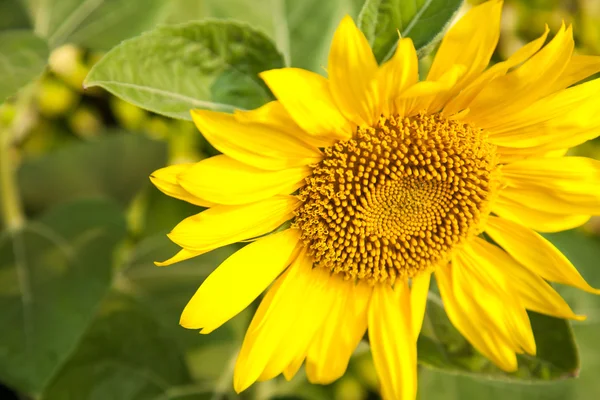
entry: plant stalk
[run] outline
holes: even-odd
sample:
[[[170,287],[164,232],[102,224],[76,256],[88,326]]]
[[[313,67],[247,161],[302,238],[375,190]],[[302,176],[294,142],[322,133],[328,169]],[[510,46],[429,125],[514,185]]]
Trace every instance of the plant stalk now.
[[[22,205],[16,176],[17,168],[13,151],[18,138],[22,138],[29,131],[35,117],[31,112],[31,107],[35,94],[38,83],[34,82],[22,89],[17,98],[15,106],[16,108],[14,117],[8,126],[3,126],[0,122],[0,201],[1,207],[0,212],[6,228],[8,232],[14,232],[20,230],[23,226],[25,222],[25,217]]]
[[[16,181],[16,169],[12,162],[13,157],[12,150],[11,130],[5,127],[0,133],[0,193],[2,209],[2,217],[8,231],[16,231],[23,227],[25,220],[21,204],[19,192]]]

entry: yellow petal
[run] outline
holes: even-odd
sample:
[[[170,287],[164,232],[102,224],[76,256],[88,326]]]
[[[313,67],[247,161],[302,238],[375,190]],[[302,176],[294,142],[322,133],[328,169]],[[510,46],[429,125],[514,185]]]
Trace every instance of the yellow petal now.
[[[416,342],[411,325],[411,315],[410,294],[407,284],[403,282],[397,282],[394,290],[388,285],[383,284],[375,285],[369,307],[368,316],[369,338],[375,367],[381,383],[383,398],[387,400],[412,400],[416,399],[417,383],[417,365]]]
[[[207,252],[208,251],[190,251],[185,249],[181,249],[176,255],[165,261],[161,262],[153,262],[157,266],[167,266],[182,261],[198,256]]]
[[[479,127],[486,128],[501,123],[503,118],[508,117],[531,104],[547,94],[546,90],[547,86],[556,80],[565,68],[571,57],[574,44],[571,26],[566,30],[563,25],[550,43],[516,69],[503,76],[499,77],[488,84],[469,105],[470,111],[467,120]]]
[[[215,204],[199,198],[191,194],[181,187],[177,181],[177,176],[181,173],[186,171],[194,165],[193,163],[188,163],[184,164],[177,164],[154,171],[150,177],[151,182],[161,191],[169,196],[203,207],[210,207]]]
[[[178,224],[168,236],[174,242],[187,250],[200,252],[209,250],[250,238],[254,238],[272,231],[288,220],[292,218],[294,209],[298,206],[299,200],[292,196],[277,196],[257,202],[244,205],[229,206],[223,205],[216,206],[193,216],[187,218]]]
[[[355,283],[351,281],[347,281],[338,276],[334,276],[331,280],[331,289],[334,293],[335,302],[331,308],[327,319],[317,334],[308,351],[306,365],[306,371],[309,381],[313,383],[328,384],[343,376],[351,356],[357,346],[364,335],[367,327],[367,306],[373,289],[366,283]]]
[[[503,266],[513,262],[507,254],[495,246],[481,239],[476,237],[461,249],[453,259],[454,268],[453,273],[456,288],[461,287],[462,292],[467,295],[472,303],[472,309],[477,315],[475,321],[486,317],[489,321],[487,329],[501,332],[512,344],[513,351],[518,352],[524,351],[535,356],[536,346],[529,319],[524,306],[511,283],[503,273],[501,267],[497,267],[497,263]],[[458,297],[458,290],[454,291]]]
[[[533,203],[526,204],[499,196],[492,204],[492,211],[496,214],[503,218],[513,221],[540,232],[555,232],[572,229],[580,226],[584,224],[590,219],[589,215],[568,214],[552,213],[539,210]]]
[[[234,115],[237,120],[244,123],[255,123],[267,125],[279,131],[284,132],[305,142],[314,147],[326,147],[332,145],[335,141],[334,137],[324,135],[320,136],[311,135],[303,130],[292,118],[279,101],[272,101],[257,109],[249,111],[234,110]]]
[[[485,230],[495,242],[507,251],[516,260],[529,270],[547,280],[569,285],[596,294],[600,294],[599,290],[593,288],[587,283],[568,259],[550,242],[532,230],[514,222],[501,218],[489,216]]]
[[[280,290],[282,285],[290,274],[291,266],[275,281],[262,300],[246,332],[243,343],[234,368],[234,389],[238,394],[247,388],[255,382],[262,371],[263,366],[256,367],[249,363],[248,355],[256,339],[256,334],[257,330],[262,324],[275,300],[280,297]],[[277,332],[281,338],[282,332]],[[279,337],[275,336],[276,340]]]
[[[201,161],[178,176],[178,182],[186,190],[194,195],[216,203],[229,205],[244,204],[266,199],[278,194],[289,194],[293,192],[304,184],[304,178],[311,174],[311,169],[306,166],[297,167],[276,171],[269,171],[256,168],[235,160],[225,155],[219,155]]]
[[[271,379],[283,372],[288,366],[295,363],[300,357],[300,364],[306,355],[310,343],[324,323],[330,323],[328,316],[335,301],[335,292],[332,288],[331,281],[336,278],[331,277],[330,272],[324,268],[312,268],[312,260],[306,255],[306,272],[310,277],[305,281],[306,285],[304,289],[299,291],[303,294],[301,299],[293,299],[302,306],[296,313],[296,318],[289,330],[282,338],[278,346],[259,377],[259,381]],[[289,312],[292,310],[284,310],[281,312]]]
[[[564,89],[590,76],[600,72],[600,57],[596,56],[580,55],[573,55],[562,74],[559,77],[550,87],[548,92],[551,93]]]
[[[444,109],[444,114],[448,115],[452,115],[468,108],[471,102],[490,82],[499,77],[504,75],[512,68],[526,61],[538,51],[542,47],[545,42],[549,32],[547,26],[544,34],[539,38],[525,45],[514,53],[505,61],[495,64],[485,71],[453,98],[450,99]]]
[[[341,140],[349,139],[354,131],[350,122],[345,118],[336,105],[330,92],[328,80],[315,73],[295,68],[285,68],[261,72],[260,76],[265,82],[287,111],[301,128],[313,136],[331,136]]]
[[[487,268],[492,269],[496,277],[501,276],[499,280],[510,286],[511,298],[517,299],[520,304],[526,308],[537,312],[561,318],[565,318],[581,320],[585,318],[574,314],[568,305],[552,287],[538,275],[517,262],[515,258],[512,257],[503,250],[496,246],[486,242],[482,239],[476,238],[476,242],[477,250],[481,258],[494,261],[487,264]]]
[[[424,272],[412,278],[412,282],[410,295],[411,299],[411,311],[413,335],[416,341],[420,333],[425,313],[430,284],[431,272]]]
[[[345,16],[340,23],[334,35],[330,50],[328,62],[328,71],[331,93],[340,110],[346,118],[360,125],[366,124],[373,125],[379,113],[377,98],[374,82],[376,78],[378,66],[368,42],[364,35],[356,26],[351,17]]]
[[[464,73],[466,69],[463,65],[453,65],[445,74],[440,77],[438,81],[422,81],[415,84],[403,92],[399,98],[395,102],[395,106],[399,114],[407,116],[413,115],[419,112],[435,112],[439,110],[431,107],[437,99],[449,92]]]
[[[547,151],[574,146],[597,136],[600,125],[600,119],[596,117],[600,111],[597,96],[600,91],[600,80],[594,80],[559,92],[539,100],[527,108],[501,120],[494,125],[486,128],[490,135],[489,141],[499,146],[524,148],[522,147],[542,147]]]
[[[418,58],[411,38],[404,38],[399,41],[394,55],[392,59],[382,65],[377,74],[377,86],[379,90],[379,102],[382,115],[388,115],[397,112],[394,106],[394,102],[401,94],[404,90],[418,82]]]
[[[551,157],[556,158],[566,156],[566,155],[570,149],[568,148],[565,148],[561,149],[553,150],[549,151],[542,156],[546,157]]]
[[[289,381],[293,379],[301,367],[306,355],[302,354],[303,355],[298,355],[296,359],[289,364],[284,370],[283,373],[286,380]]]
[[[204,110],[194,110],[190,113],[196,125],[206,139],[218,150],[234,159],[255,167],[270,170],[276,170],[306,165],[318,162],[322,157],[319,150],[294,137],[276,129],[263,124],[239,122],[233,115],[229,114]]]
[[[502,8],[502,1],[491,0],[472,8],[445,34],[427,77],[427,81],[437,81],[454,65],[462,65],[467,68],[452,90],[437,98],[433,105],[433,109],[439,109],[452,97],[481,74],[488,64],[497,44],[500,31],[500,20]]]
[[[261,303],[246,333],[234,371],[234,388],[238,393],[244,390],[257,380],[263,373],[270,360],[276,355],[276,351],[294,324],[303,306],[303,294],[313,281],[311,274],[312,264],[309,258],[301,254],[295,260],[292,265],[270,290]]]
[[[502,368],[507,371],[513,371],[517,369],[517,362],[515,353],[511,348],[506,339],[500,334],[489,329],[482,329],[483,324],[487,323],[485,315],[483,320],[476,322],[473,316],[471,308],[472,303],[463,304],[458,301],[455,294],[457,284],[453,281],[452,272],[453,268],[458,268],[453,265],[446,267],[438,267],[435,272],[436,279],[447,315],[453,324],[461,333],[477,350]]]
[[[560,158],[541,158],[518,161],[504,166],[502,170],[503,178],[508,186],[500,192],[500,196],[526,205],[534,204],[537,209],[551,213],[566,213],[600,215],[600,161],[582,157],[562,157]]]
[[[236,315],[244,309],[261,294],[290,263],[293,252],[299,242],[299,233],[295,230],[289,229],[268,236],[249,244],[229,257],[213,272],[205,280],[188,303],[181,316],[180,324],[186,328],[195,329],[201,329],[201,333],[208,334]],[[264,257],[267,252],[269,257]]]

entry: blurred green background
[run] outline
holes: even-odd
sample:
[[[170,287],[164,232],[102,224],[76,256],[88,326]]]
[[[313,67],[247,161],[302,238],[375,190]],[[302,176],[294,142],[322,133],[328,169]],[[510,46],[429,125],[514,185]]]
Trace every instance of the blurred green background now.
[[[153,261],[167,259],[178,249],[164,235],[182,219],[201,209],[161,194],[148,180],[149,173],[166,165],[197,161],[217,153],[188,121],[170,118],[143,110],[97,87],[83,88],[84,79],[106,51],[122,41],[162,24],[176,24],[208,18],[233,19],[251,24],[273,40],[289,64],[321,72],[334,27],[345,13],[357,18],[364,0],[184,0],[158,1],[0,0],[0,33],[30,29],[47,40],[50,50],[43,74],[0,105],[0,128],[6,145],[2,161],[13,169],[26,222],[18,231],[9,230],[5,217],[0,236],[0,399],[97,400],[163,400],[232,399],[232,366],[256,304],[207,337],[178,326],[180,312],[204,278],[239,245],[232,245],[167,268],[154,267]],[[523,367],[517,374],[504,375],[476,355],[444,318],[434,293],[428,308],[420,350],[419,395],[420,399],[600,399],[600,298],[564,287],[558,288],[576,312],[589,315],[587,321],[572,323],[579,352],[580,367],[568,326],[560,321],[539,320],[537,335],[544,335],[546,347],[538,360],[521,359]],[[577,52],[600,56],[600,0],[505,0],[500,44],[492,60],[499,61],[542,33],[546,22],[554,32],[563,20],[574,24]],[[379,398],[375,373],[366,344],[360,345],[344,377],[330,386],[310,386],[301,372],[291,383],[280,378],[255,385],[240,397],[250,399],[315,399],[358,400]],[[581,229],[546,236],[564,251],[593,286],[600,287],[600,220],[596,217]],[[588,142],[570,152],[600,159],[600,141]],[[0,76],[0,90],[13,85]],[[289,34],[282,41],[282,24]],[[430,57],[420,61],[425,69]]]

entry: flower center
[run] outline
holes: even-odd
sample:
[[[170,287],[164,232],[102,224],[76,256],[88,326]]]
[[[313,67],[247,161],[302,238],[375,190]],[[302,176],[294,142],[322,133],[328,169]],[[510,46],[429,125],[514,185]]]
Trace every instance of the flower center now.
[[[303,241],[316,265],[344,275],[349,279],[364,279],[371,283],[389,281],[392,285],[397,278],[405,279],[449,260],[451,250],[466,238],[480,233],[481,220],[489,213],[488,204],[496,185],[495,173],[496,167],[495,147],[487,143],[485,133],[471,126],[435,115],[419,115],[411,117],[382,117],[375,127],[359,127],[354,138],[324,149],[325,158],[315,165],[299,195],[303,203],[297,210],[294,223],[300,230]]]

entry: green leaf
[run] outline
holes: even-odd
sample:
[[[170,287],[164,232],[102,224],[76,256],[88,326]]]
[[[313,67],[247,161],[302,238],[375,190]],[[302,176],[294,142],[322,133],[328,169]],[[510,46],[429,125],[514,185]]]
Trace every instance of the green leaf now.
[[[111,275],[113,255],[117,245],[125,236],[125,221],[119,208],[115,204],[99,201],[86,201],[57,207],[37,221],[30,222],[21,231],[10,234],[5,232],[0,239],[0,324],[2,331],[0,338],[0,380],[9,386],[34,397],[39,394],[76,346],[111,283]]]
[[[170,27],[162,27],[136,38],[124,42],[112,50],[92,69],[85,82],[85,86],[101,86],[117,96],[140,107],[174,118],[191,119],[189,110],[199,108],[226,111],[231,111],[235,108],[255,108],[273,99],[271,93],[258,76],[259,72],[284,66],[281,55],[265,35],[247,25],[221,21],[205,21]]]
[[[96,49],[108,49],[123,40],[136,35],[150,28],[156,24],[161,16],[164,8],[165,2],[161,0],[130,0],[126,1],[116,0],[28,0],[34,23],[36,33],[48,39],[50,46],[54,48],[66,43],[73,43]]]
[[[600,368],[600,354],[598,342],[598,333],[600,329],[600,297],[566,286],[557,286],[558,291],[569,303],[577,314],[584,314],[588,316],[586,321],[573,323],[577,346],[580,350],[581,366],[578,379],[570,379],[550,381],[508,381],[484,379],[474,374],[447,374],[448,370],[424,368],[419,373],[419,394],[421,399],[436,400],[448,400],[477,399],[503,400],[509,398],[513,400],[529,400],[533,399],[554,400],[570,399],[575,400],[587,400],[600,391],[600,383],[597,372]],[[552,242],[568,257],[593,287],[600,287],[600,270],[597,263],[600,258],[600,239],[589,236],[578,230],[557,233],[543,235]],[[557,356],[564,354],[564,346],[548,341],[539,349],[548,354],[552,345]]]
[[[20,88],[28,83],[41,74],[45,68],[48,56],[48,47],[44,40],[38,37],[29,31],[21,30],[0,32],[0,103],[4,102],[7,97],[13,94]]]
[[[286,60],[286,64],[324,74],[330,45],[335,30],[344,15],[350,15],[355,20],[365,0],[257,0],[253,1],[241,0],[208,0],[201,2],[194,0],[173,0],[171,12],[167,20],[171,22],[185,22],[196,19],[211,18],[232,19],[247,23],[266,33],[274,41]]]
[[[579,358],[571,327],[567,321],[535,313],[529,312],[531,323],[537,346],[537,356],[518,355],[519,369],[513,373],[506,373],[502,371],[473,348],[453,326],[446,315],[440,300],[435,294],[431,293],[427,306],[427,311],[422,332],[418,342],[419,362],[424,365],[452,373],[469,374],[490,379],[498,379],[506,381],[549,381],[577,376],[579,368]]]
[[[590,393],[600,393],[600,383],[597,372],[600,368],[600,346],[598,340],[598,332],[600,332],[600,296],[589,294],[572,287],[561,286],[557,288],[560,293],[569,303],[576,313],[586,315],[588,320],[574,324],[574,330],[582,361],[582,365],[579,378],[574,386],[577,399],[588,400]],[[544,234],[574,265],[588,282],[595,288],[600,288],[600,268],[598,268],[600,257],[600,238],[585,233],[580,230],[573,230],[550,234]]]
[[[143,136],[123,133],[107,133],[91,141],[70,145],[36,159],[28,160],[23,164],[18,172],[18,178],[24,204],[29,211],[36,212],[63,201],[84,197],[110,197],[126,205],[141,188],[149,183],[148,176],[155,170],[166,164],[166,147],[164,143],[151,140]]]
[[[152,261],[168,258],[179,249],[162,234],[143,239],[130,253],[114,281],[114,288],[105,301],[76,350],[42,395],[43,400],[63,399],[66,393],[76,399],[144,400],[148,399],[181,400],[224,398],[232,398],[232,367],[249,317],[246,311],[209,335],[199,335],[197,331],[185,329],[178,325],[179,315],[199,285],[216,266],[239,247],[228,246],[167,268],[156,267]]]
[[[169,398],[168,393],[176,386],[190,385],[190,378],[182,354],[166,332],[156,321],[154,317],[155,310],[145,307],[133,298],[123,294],[113,292],[108,296],[73,355],[55,377],[42,396],[44,400],[63,400],[68,392],[69,398],[78,399],[144,400],[159,398]]]
[[[30,22],[26,11],[20,0],[2,0],[0,3],[0,30],[17,29],[26,29],[30,28]]]
[[[152,184],[148,189],[144,198],[144,212],[141,216],[142,234],[145,237],[161,234],[166,238],[165,233],[170,231],[174,226],[182,220],[203,210],[203,208],[166,195],[160,191]],[[155,211],[160,209],[160,214]]]
[[[578,380],[543,381],[539,383],[534,383],[522,381],[514,381],[508,382],[500,380],[487,379],[471,375],[451,374],[444,373],[443,371],[424,368],[419,371],[418,398],[422,400],[458,400],[471,399],[504,400],[508,399],[515,400],[589,400],[590,396],[577,396],[575,388],[579,384]]]
[[[126,264],[120,283],[123,289],[135,295],[138,300],[145,308],[153,310],[154,317],[170,336],[171,343],[188,354],[189,368],[194,378],[199,381],[215,382],[230,365],[232,359],[238,352],[249,318],[248,312],[244,312],[209,335],[198,335],[198,331],[181,328],[178,323],[183,308],[209,274],[223,261],[239,248],[239,245],[232,245],[217,249],[205,254],[169,267],[156,267],[153,262],[167,259],[174,255],[180,248],[169,241],[165,234],[159,234],[147,238],[140,242]],[[227,388],[231,389],[231,382],[227,381]],[[204,362],[210,358],[210,363]]]
[[[283,15],[274,17],[276,37],[281,37],[276,43],[284,43],[289,42],[291,65],[324,74],[327,63],[329,50],[334,33],[341,20],[345,15],[350,15],[355,21],[363,1],[351,0],[337,0],[329,1],[313,0],[299,1],[289,0],[285,1],[280,0]]]
[[[253,1],[243,0],[207,0],[200,2],[196,0],[172,0],[166,18],[166,22],[170,24],[176,24],[201,20],[204,19],[230,19],[246,23],[261,30],[270,35],[272,30],[272,26],[273,22],[270,7],[275,3],[271,0],[257,0]]]
[[[425,55],[440,38],[444,31],[459,9],[463,0],[414,0],[409,1],[399,0],[367,0],[359,16],[358,26],[364,33],[372,47],[377,60],[381,62],[388,60],[396,49],[399,31],[402,37],[408,37],[412,39],[420,57]]]

